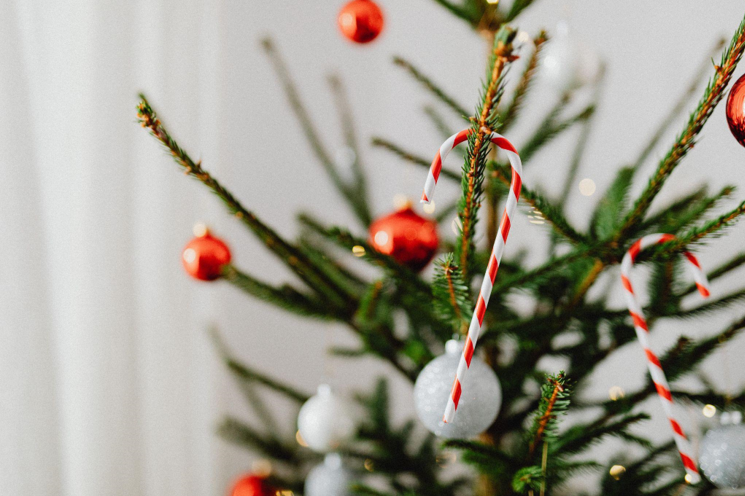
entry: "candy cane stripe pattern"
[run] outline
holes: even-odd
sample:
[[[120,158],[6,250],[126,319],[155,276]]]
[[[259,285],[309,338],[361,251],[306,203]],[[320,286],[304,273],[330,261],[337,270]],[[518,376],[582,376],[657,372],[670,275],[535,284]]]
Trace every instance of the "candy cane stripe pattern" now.
[[[637,337],[645,352],[649,371],[673,431],[673,436],[687,474],[686,480],[692,484],[700,481],[700,477],[686,436],[681,426],[674,417],[672,409],[673,403],[672,394],[659,360],[651,349],[648,338],[648,327],[641,307],[638,302],[630,280],[630,272],[639,253],[646,248],[673,240],[674,236],[667,234],[653,234],[644,237],[634,243],[624,256],[621,267],[621,279],[628,308],[633,321]],[[709,286],[707,279],[694,255],[685,251],[683,255],[689,263],[696,285],[701,295],[705,298],[710,295]]]
[[[489,136],[489,140],[495,145],[505,151],[511,164],[512,174],[510,190],[503,215],[480,292],[469,328],[467,338],[443,419],[446,424],[453,421],[461,395],[461,382],[469,367],[480,333],[484,317],[510,229],[511,224],[520,194],[522,182],[522,165],[521,160],[515,148],[507,139],[500,135],[492,132]],[[442,144],[433,161],[426,181],[422,198],[422,203],[430,203],[442,168],[442,162],[454,147],[464,142],[473,131],[469,129],[460,132],[450,137]]]

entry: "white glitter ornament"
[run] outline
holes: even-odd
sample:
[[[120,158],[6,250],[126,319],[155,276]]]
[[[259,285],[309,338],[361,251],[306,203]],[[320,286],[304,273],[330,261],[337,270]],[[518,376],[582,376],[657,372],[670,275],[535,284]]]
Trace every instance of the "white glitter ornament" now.
[[[742,415],[736,412],[732,414],[723,414],[721,426],[708,431],[701,442],[699,462],[702,471],[709,481],[718,487],[724,489],[735,489],[745,487],[745,425],[741,424]]]
[[[326,455],[324,462],[311,470],[306,479],[305,486],[305,496],[351,496],[351,492],[349,488],[354,479],[352,472],[345,467],[339,454],[335,453],[331,453]]]
[[[548,82],[558,91],[562,93],[596,81],[600,75],[601,65],[599,58],[595,52],[573,39],[570,34],[568,25],[564,22],[560,22],[557,26],[555,35],[546,44],[542,59],[543,73]]]
[[[310,448],[318,452],[335,451],[354,435],[355,430],[354,413],[354,408],[348,401],[334,393],[328,385],[320,385],[316,395],[310,398],[302,407],[298,416],[298,430],[303,439]]]
[[[464,344],[462,341],[451,340],[446,343],[446,353],[430,362],[422,371],[416,381],[414,388],[414,401],[418,417],[428,430],[441,437],[455,439],[471,438],[485,431],[496,419],[501,403],[501,389],[496,374],[481,359],[474,355],[468,371],[461,384],[462,390],[455,420],[447,424],[443,422],[443,415],[449,396]]]

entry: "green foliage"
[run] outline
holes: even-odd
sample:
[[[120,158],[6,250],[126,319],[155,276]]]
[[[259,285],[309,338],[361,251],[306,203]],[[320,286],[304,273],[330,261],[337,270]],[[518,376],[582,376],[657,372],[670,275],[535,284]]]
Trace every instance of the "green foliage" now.
[[[567,202],[582,161],[602,85],[597,84],[589,104],[580,104],[572,91],[551,108],[518,148],[525,164],[577,124],[579,130],[560,193],[554,198],[533,174],[523,190],[520,209],[546,228],[530,228],[528,247],[521,253],[508,248],[500,268],[477,350],[500,377],[503,397],[498,419],[478,440],[450,440],[442,443],[418,428],[416,421],[392,421],[387,383],[381,379],[370,393],[357,395],[365,414],[358,425],[358,440],[344,452],[357,469],[365,466],[374,473],[374,482],[362,478],[352,486],[356,494],[379,496],[458,496],[475,494],[482,496],[526,494],[564,496],[571,478],[591,471],[604,477],[595,495],[680,495],[683,474],[671,443],[656,448],[634,430],[658,410],[643,412],[640,404],[656,392],[652,381],[614,401],[593,401],[571,393],[564,373],[545,378],[538,365],[545,359],[564,358],[574,391],[587,386],[593,371],[617,350],[636,340],[627,311],[610,303],[620,261],[628,247],[643,234],[658,232],[674,233],[678,239],[642,253],[637,263],[651,265],[646,312],[652,333],[660,320],[715,317],[745,300],[745,287],[700,304],[682,306],[685,297],[696,291],[682,269],[680,252],[724,234],[745,211],[745,202],[720,215],[719,206],[735,194],[732,186],[710,194],[702,186],[651,211],[653,200],[696,141],[725,90],[745,47],[745,25],[740,25],[685,127],[664,155],[643,192],[631,198],[633,179],[697,89],[698,75],[630,167],[623,167],[593,210],[588,228],[582,230],[569,221]],[[264,45],[307,141],[323,169],[359,222],[356,228],[329,226],[307,214],[299,215],[300,234],[296,242],[286,239],[264,223],[174,140],[144,97],[138,107],[138,119],[188,175],[212,191],[233,215],[281,261],[298,281],[274,286],[232,265],[224,267],[223,280],[248,294],[294,314],[345,325],[357,341],[331,352],[346,359],[375,356],[411,383],[429,361],[441,352],[444,342],[468,323],[473,307],[474,279],[485,271],[491,248],[478,242],[477,227],[483,212],[496,225],[510,176],[509,167],[497,161],[483,138],[489,130],[502,131],[519,119],[519,111],[530,103],[530,88],[538,63],[539,42],[503,105],[516,30],[505,25],[534,2],[521,0],[496,5],[483,0],[434,0],[473,27],[494,38],[486,79],[474,114],[462,174],[443,169],[441,176],[461,184],[459,199],[443,199],[437,213],[444,253],[435,264],[434,277],[418,274],[369,246],[366,231],[371,219],[364,160],[347,96],[339,77],[328,78],[341,126],[343,145],[355,150],[351,179],[344,179],[301,99],[286,64],[269,40]],[[220,355],[245,397],[252,415],[246,420],[228,416],[217,429],[224,438],[273,459],[278,467],[274,483],[301,496],[305,474],[320,458],[294,441],[295,425],[283,429],[265,402],[265,394],[279,396],[296,409],[309,395],[243,363],[217,338]],[[745,329],[745,315],[713,335],[696,339],[682,337],[660,357],[677,400],[745,407],[745,391],[723,393],[698,372],[700,364]],[[462,127],[463,106],[412,63],[398,57],[395,62],[433,97],[438,105],[424,111],[440,135]],[[639,457],[617,456],[608,463],[585,459],[589,448],[612,437],[634,447]],[[423,169],[430,166],[430,154],[424,157],[381,137],[372,143]],[[712,282],[743,268],[745,253],[740,253],[707,273]],[[444,475],[455,459],[478,472],[478,482],[469,473],[449,480]],[[455,242],[445,237],[456,209],[463,227]],[[548,256],[535,255],[534,238],[547,235],[551,244]],[[675,386],[683,376],[698,383],[690,391]],[[625,472],[614,477],[608,471],[613,463],[624,464]],[[559,419],[574,412],[583,414],[560,424]],[[702,485],[688,492],[702,494],[710,487]],[[454,112],[438,112],[442,105]],[[556,165],[565,157],[552,157]]]

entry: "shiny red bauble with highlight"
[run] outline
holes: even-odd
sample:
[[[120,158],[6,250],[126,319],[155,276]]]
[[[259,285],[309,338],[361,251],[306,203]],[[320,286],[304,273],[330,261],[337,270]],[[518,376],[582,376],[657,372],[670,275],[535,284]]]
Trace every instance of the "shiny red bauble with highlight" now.
[[[220,239],[212,236],[207,230],[203,234],[194,238],[187,244],[182,253],[182,263],[187,273],[194,278],[203,281],[211,281],[219,278],[222,274],[223,267],[231,262],[231,254],[227,245]]]
[[[353,0],[343,6],[338,16],[338,26],[345,37],[354,42],[362,44],[370,42],[377,38],[382,31],[384,26],[384,19],[383,14],[379,6],[373,0]]]
[[[745,75],[742,75],[735,83],[730,91],[727,101],[726,108],[726,115],[728,124],[731,132],[738,142],[745,147]]]
[[[237,480],[233,486],[228,496],[276,496],[277,491],[266,482],[266,478],[255,475],[247,475]]]
[[[423,269],[433,258],[439,245],[436,222],[422,217],[412,210],[409,205],[397,211],[378,219],[372,223],[369,229],[370,243],[378,252],[388,255],[415,271]]]

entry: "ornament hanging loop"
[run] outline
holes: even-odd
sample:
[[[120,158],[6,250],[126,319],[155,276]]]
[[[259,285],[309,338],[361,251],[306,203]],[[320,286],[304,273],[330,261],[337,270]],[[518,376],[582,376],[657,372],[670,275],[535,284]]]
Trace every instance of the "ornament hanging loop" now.
[[[628,308],[631,315],[638,340],[645,351],[649,372],[662,403],[663,409],[669,420],[673,432],[673,436],[687,474],[686,479],[689,483],[696,483],[700,481],[700,476],[687,438],[682,428],[673,414],[673,400],[669,385],[659,360],[652,350],[648,338],[649,332],[647,322],[633,289],[630,279],[630,273],[635,261],[640,253],[646,248],[668,242],[675,239],[674,235],[666,234],[653,234],[644,237],[635,242],[624,256],[621,266],[621,279]],[[706,299],[710,294],[709,283],[696,257],[691,252],[682,252],[689,265],[699,293]]]

